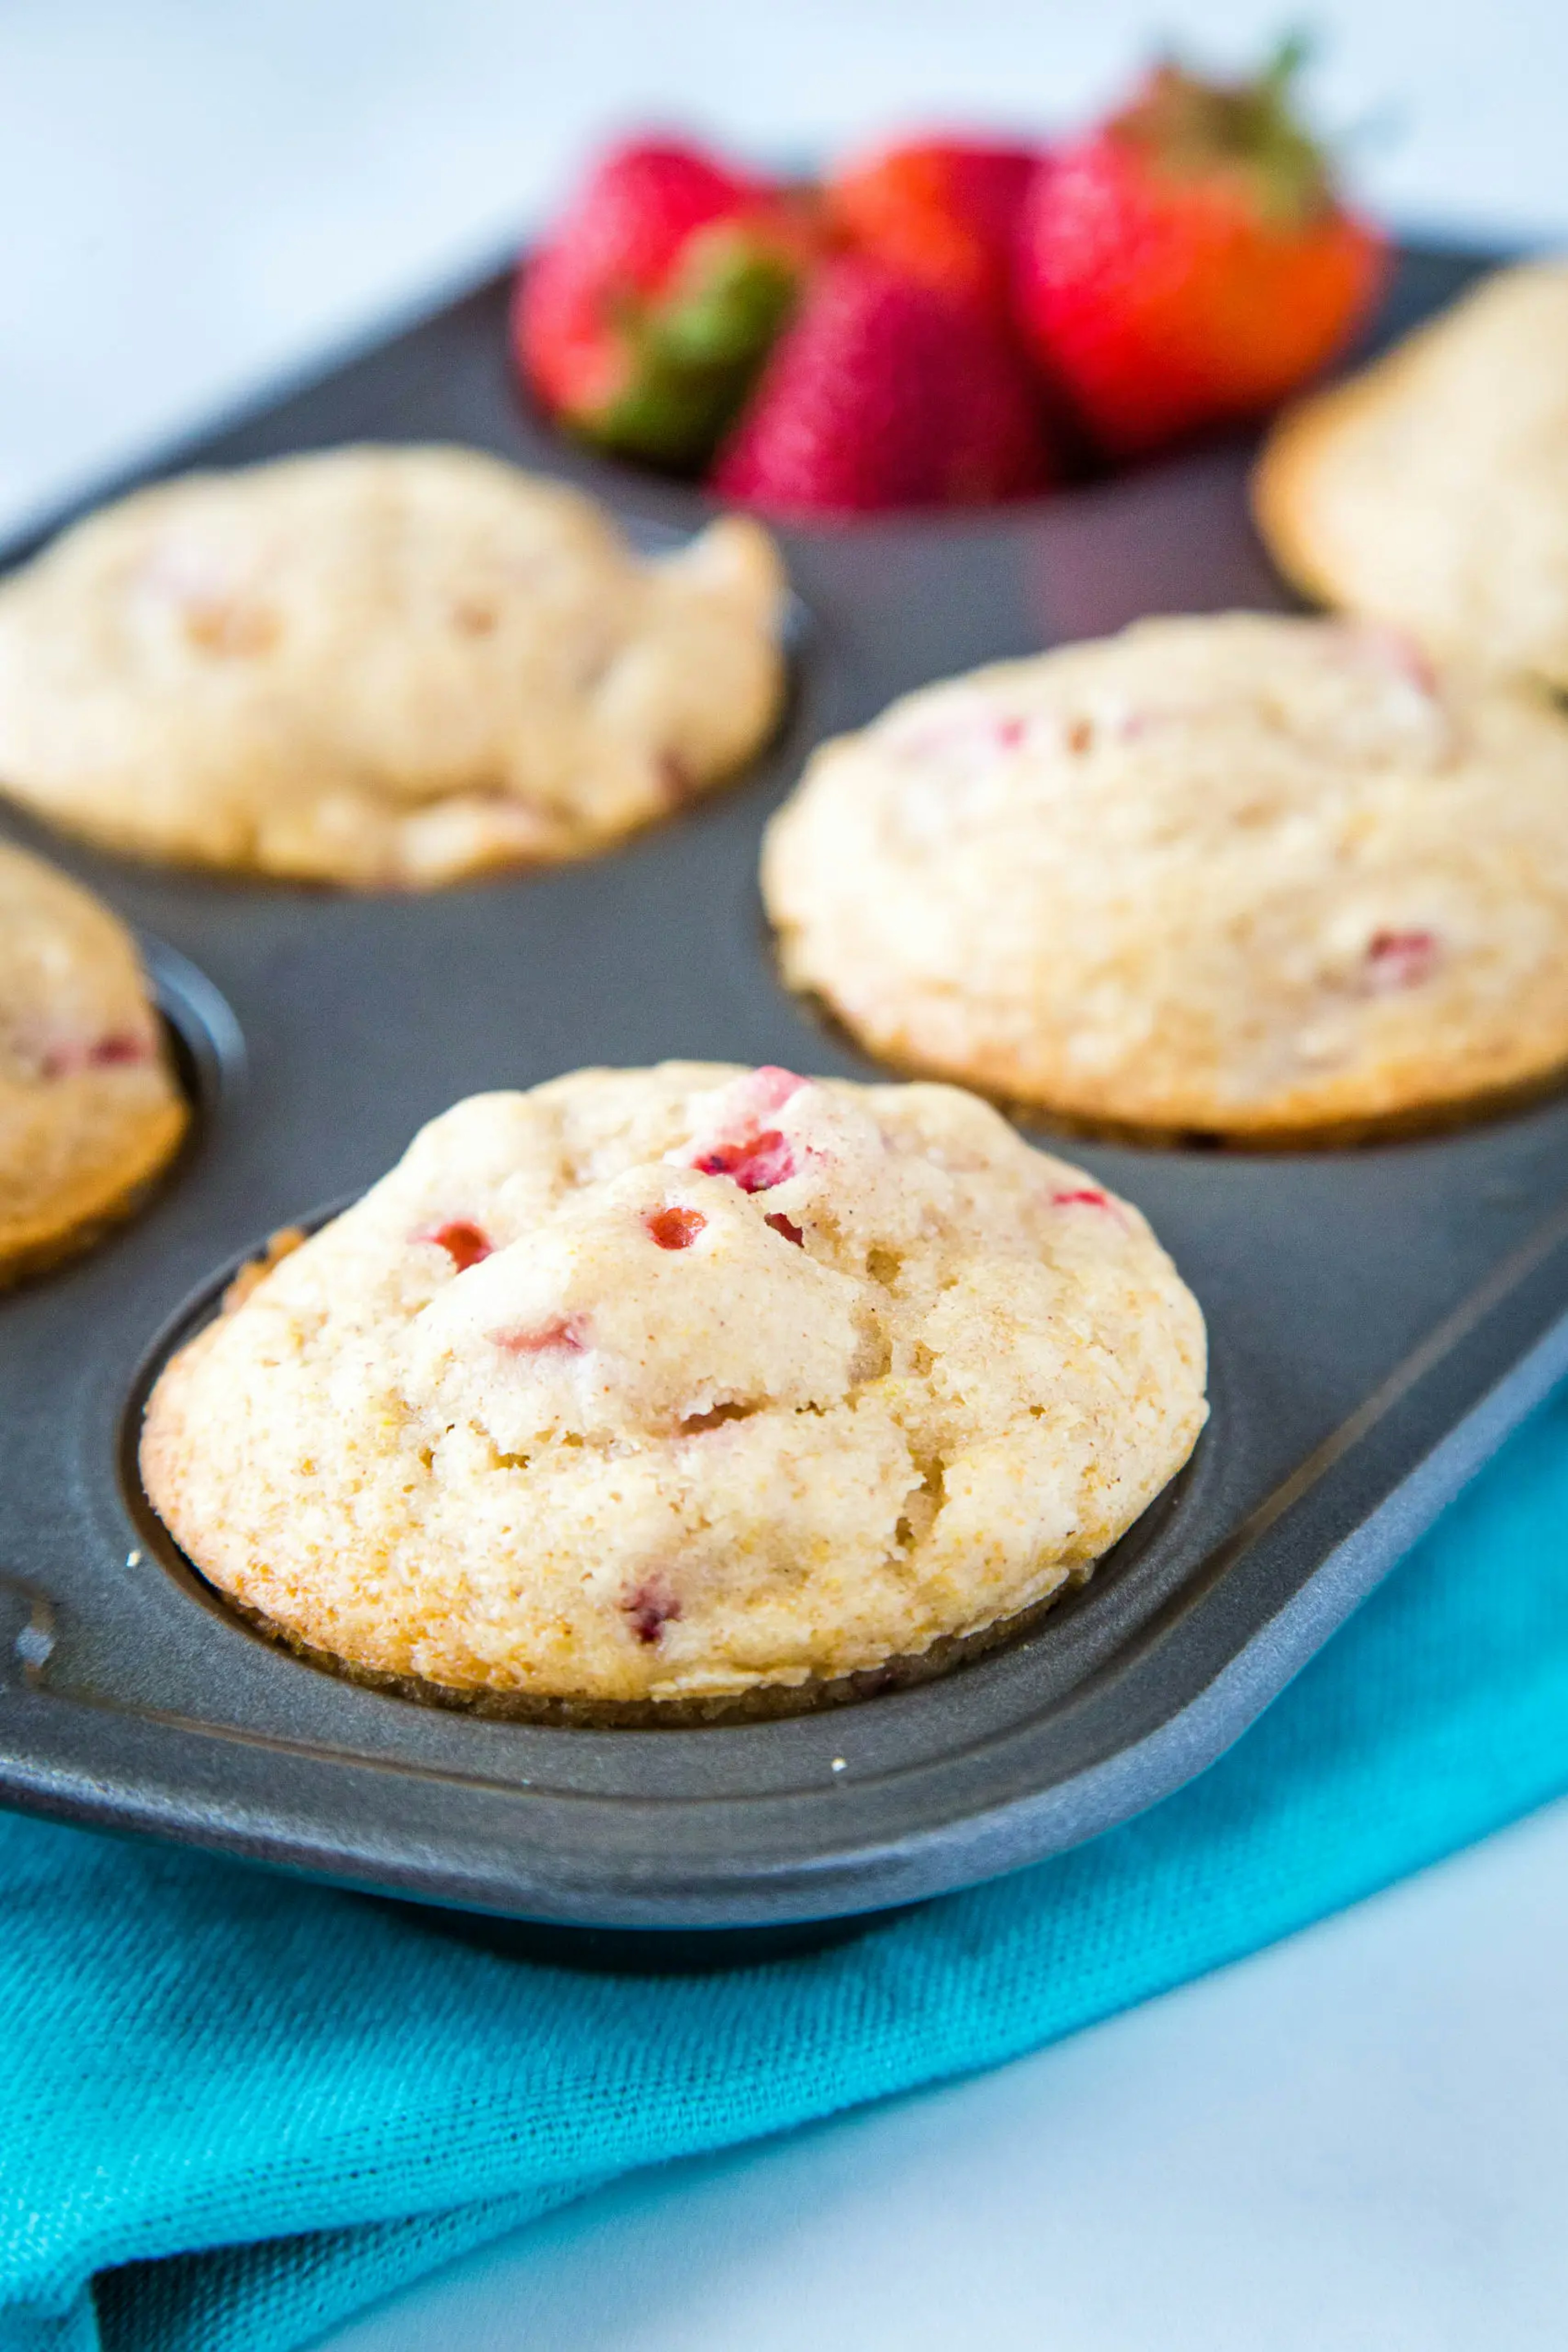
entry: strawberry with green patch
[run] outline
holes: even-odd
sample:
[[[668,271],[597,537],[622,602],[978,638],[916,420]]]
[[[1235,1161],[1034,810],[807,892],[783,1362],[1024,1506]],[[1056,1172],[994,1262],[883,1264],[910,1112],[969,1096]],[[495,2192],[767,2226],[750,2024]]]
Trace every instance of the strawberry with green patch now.
[[[1383,282],[1386,255],[1383,236],[1343,203],[1329,158],[1301,125],[1292,91],[1302,52],[1290,42],[1261,76],[1236,83],[1209,82],[1170,62],[1156,67],[1125,109],[1055,154],[1051,170],[1032,185],[1020,234],[1017,298],[1019,319],[1045,371],[1067,392],[1102,447],[1113,457],[1141,455],[1197,430],[1261,413],[1331,361],[1367,316]]]
[[[813,240],[805,205],[774,184],[736,172],[693,146],[637,142],[610,151],[591,173],[573,203],[519,274],[513,320],[514,351],[523,377],[548,413],[569,430],[602,447],[676,470],[699,470],[736,415],[794,301]]]

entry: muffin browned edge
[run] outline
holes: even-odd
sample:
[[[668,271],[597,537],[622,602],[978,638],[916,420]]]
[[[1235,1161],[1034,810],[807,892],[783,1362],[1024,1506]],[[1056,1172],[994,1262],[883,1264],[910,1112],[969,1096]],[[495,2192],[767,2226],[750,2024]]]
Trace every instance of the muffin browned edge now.
[[[782,1718],[822,1711],[932,1681],[1030,1632],[1064,1596],[1089,1582],[1101,1559],[1077,1564],[1048,1592],[1019,1610],[964,1634],[941,1635],[921,1652],[894,1654],[877,1664],[830,1678],[812,1677],[798,1685],[759,1684],[741,1693],[667,1700],[596,1700],[452,1685],[361,1665],[308,1642],[214,1581],[181,1546],[142,1487],[147,1507],[183,1562],[222,1607],[275,1645],[337,1679],[428,1706],[483,1717],[584,1728],[680,1728]],[[220,1317],[235,1313],[277,1265],[308,1238],[303,1228],[289,1225],[271,1234],[263,1252],[241,1264],[221,1294]],[[1180,1468],[1159,1492],[1167,1494]]]
[[[107,1233],[134,1216],[168,1171],[189,1133],[193,1114],[174,1076],[174,1091],[158,1117],[148,1121],[138,1151],[128,1166],[122,1164],[104,1184],[79,1187],[64,1211],[49,1218],[35,1220],[23,1239],[10,1246],[0,1244],[0,1293],[89,1251]]]
[[[990,1103],[1016,1127],[1071,1141],[1125,1147],[1264,1156],[1361,1149],[1433,1138],[1528,1108],[1568,1087],[1568,1052],[1542,1069],[1503,1085],[1342,1120],[1296,1124],[1279,1119],[1239,1128],[1184,1123],[1151,1124],[1081,1112],[1004,1086],[969,1068],[887,1050],[861,1035],[817,988],[794,982],[785,973],[779,938],[774,932],[772,962],[780,984],[828,1039],[895,1080],[956,1085]]]

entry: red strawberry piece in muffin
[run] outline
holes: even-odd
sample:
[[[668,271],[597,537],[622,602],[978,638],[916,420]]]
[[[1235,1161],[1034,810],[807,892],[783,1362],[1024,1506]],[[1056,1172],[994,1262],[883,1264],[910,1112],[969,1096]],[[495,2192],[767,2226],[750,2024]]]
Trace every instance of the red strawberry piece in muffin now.
[[[666,1626],[681,1618],[682,1603],[664,1577],[654,1575],[643,1580],[632,1588],[622,1604],[636,1640],[646,1646],[658,1643]]]
[[[772,1119],[809,1082],[779,1066],[762,1066],[725,1090],[718,1124],[695,1146],[688,1164],[707,1175],[728,1178],[748,1194],[768,1191],[794,1178],[811,1153],[796,1146]]]
[[[1387,993],[1418,986],[1432,975],[1440,959],[1440,944],[1433,931],[1424,928],[1389,929],[1376,930],[1368,945],[1364,961],[1365,985],[1372,993]]]
[[[142,1429],[141,1472],[152,1506],[211,1583],[288,1642],[432,1697],[482,1696],[486,1708],[623,1722],[811,1704],[864,1674],[894,1680],[1075,1584],[1186,1459],[1204,1418],[1202,1317],[1140,1218],[1054,1213],[1048,1195],[1091,1180],[1029,1146],[996,1111],[950,1087],[855,1085],[708,1065],[580,1072],[531,1091],[475,1097],[432,1123],[382,1182],[269,1270],[176,1353],[159,1378]],[[714,1142],[772,1126],[802,1151],[803,1172],[758,1194],[691,1164]],[[459,1212],[501,1245],[459,1275],[409,1236]],[[813,1215],[803,1248],[769,1223]]]
[[[673,1251],[688,1249],[706,1228],[706,1219],[698,1209],[672,1203],[651,1213],[644,1221],[651,1237],[659,1247]]]
[[[461,1272],[480,1262],[492,1254],[494,1245],[482,1228],[471,1221],[457,1219],[422,1231],[414,1238],[433,1243],[445,1252],[457,1270]]]

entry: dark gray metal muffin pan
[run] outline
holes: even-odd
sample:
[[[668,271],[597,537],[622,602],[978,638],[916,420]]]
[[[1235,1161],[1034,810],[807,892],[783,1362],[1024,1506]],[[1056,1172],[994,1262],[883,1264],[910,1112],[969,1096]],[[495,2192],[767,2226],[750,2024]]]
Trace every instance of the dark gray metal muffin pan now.
[[[78,872],[142,930],[201,1110],[195,1139],[146,1212],[89,1257],[0,1301],[0,1796],[12,1804],[95,1825],[152,1833],[436,1905],[589,1929],[750,1930],[876,1911],[1011,1869],[1103,1830],[1177,1786],[1231,1743],[1568,1364],[1568,1103],[1560,1098],[1434,1139],[1286,1157],[1066,1147],[1145,1208],[1200,1297],[1212,1330],[1214,1417],[1190,1467],[1083,1591],[1013,1646],[932,1684],[800,1718],[695,1729],[599,1731],[538,1727],[431,1708],[340,1681],[270,1646],[230,1615],[160,1536],[134,1485],[135,1416],[146,1375],[235,1265],[268,1234],[379,1176],[426,1117],[476,1088],[527,1085],[577,1065],[690,1055],[866,1076],[869,1066],[789,1000],[770,969],[754,878],[759,829],[814,741],[926,678],[1157,611],[1287,602],[1249,530],[1240,444],[1003,516],[787,536],[807,614],[794,707],[779,741],[739,788],[595,864],[416,898],[357,898],[195,877],[110,861],[9,816],[5,829]],[[634,520],[688,528],[698,498],[563,450],[524,415],[508,383],[501,280],[153,470],[245,460],[355,437],[467,440],[584,478]],[[1452,293],[1476,262],[1406,255],[1389,316],[1405,320]]]

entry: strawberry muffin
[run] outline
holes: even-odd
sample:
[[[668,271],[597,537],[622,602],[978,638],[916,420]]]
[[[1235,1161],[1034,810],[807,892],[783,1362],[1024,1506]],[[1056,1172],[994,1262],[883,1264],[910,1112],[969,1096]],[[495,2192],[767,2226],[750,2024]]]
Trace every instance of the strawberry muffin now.
[[[355,1206],[277,1263],[170,1361],[149,1401],[140,1457],[147,1495],[190,1559],[246,1613],[302,1652],[413,1692],[524,1713],[650,1721],[800,1707],[935,1671],[1086,1575],[1185,1463],[1205,1420],[1205,1333],[1199,1308],[1138,1213],[1074,1170],[1028,1147],[988,1106],[952,1087],[806,1081],[781,1070],[674,1064],[641,1071],[587,1070],[526,1092],[470,1098],[424,1128],[399,1165]]]
[[[486,869],[582,856],[732,774],[768,736],[780,706],[782,573],[769,540],[750,521],[721,520],[672,557],[640,559],[591,499],[471,449],[362,447],[298,457],[228,475],[193,476],[141,492],[79,525],[0,591],[0,785],[46,816],[120,850],[182,863],[359,887],[429,887]]]
[[[874,1053],[1092,1126],[1265,1144],[1330,1140],[1465,1109],[1545,1079],[1568,1064],[1568,725],[1540,693],[1456,668],[1437,675],[1406,641],[1379,628],[1267,614],[1146,621],[1117,636],[983,670],[906,698],[864,731],[823,747],[767,836],[762,881],[788,980],[821,998]]]
[[[1253,498],[1261,530],[1281,568],[1311,594],[1405,629],[1433,653],[1484,663],[1500,671],[1532,675],[1560,690],[1568,689],[1568,259],[1505,269],[1360,375],[1296,407],[1275,427],[1257,473]]]
[[[63,875],[14,847],[0,844],[0,1286],[85,1247],[106,1224],[129,1213],[149,1180],[169,1161],[185,1129],[187,1112],[168,1062],[159,1023],[130,935],[109,911]]]

